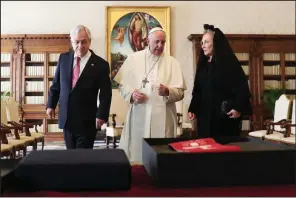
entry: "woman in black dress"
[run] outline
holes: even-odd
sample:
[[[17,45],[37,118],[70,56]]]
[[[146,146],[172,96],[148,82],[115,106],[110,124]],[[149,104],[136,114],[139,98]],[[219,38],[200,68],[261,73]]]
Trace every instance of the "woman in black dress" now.
[[[192,95],[192,99],[188,111],[188,119],[191,120],[197,119],[197,137],[201,138],[221,136],[239,136],[241,132],[242,115],[251,115],[252,113],[250,99],[251,95],[249,89],[248,82],[240,63],[233,51],[225,36],[219,28],[214,28],[214,26],[205,24],[204,27],[205,31],[201,43],[201,49],[199,57]]]

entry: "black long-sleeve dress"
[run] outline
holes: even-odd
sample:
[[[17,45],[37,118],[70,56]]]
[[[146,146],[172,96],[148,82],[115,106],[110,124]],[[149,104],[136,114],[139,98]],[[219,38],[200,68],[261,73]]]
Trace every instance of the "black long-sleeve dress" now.
[[[196,73],[191,103],[188,112],[191,112],[195,114],[197,118],[197,137],[201,138],[221,136],[238,136],[241,132],[241,127],[242,115],[251,115],[250,94],[246,77],[241,67],[235,66],[234,67],[230,66],[226,69],[216,64],[213,59],[211,63],[207,61],[200,65]],[[221,105],[224,100],[233,101],[233,108],[242,114],[240,118],[233,119],[221,111]]]

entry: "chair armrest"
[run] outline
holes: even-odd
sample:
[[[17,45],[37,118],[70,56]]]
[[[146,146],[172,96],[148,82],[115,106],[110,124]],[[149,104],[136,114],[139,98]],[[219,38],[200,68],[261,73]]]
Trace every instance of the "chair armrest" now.
[[[21,124],[25,127],[33,128],[34,126],[34,124],[32,123],[28,123],[24,121],[20,121]]]
[[[8,121],[7,123],[15,127],[18,127],[20,130],[22,127],[22,125],[14,121]]]
[[[6,134],[8,134],[12,132],[8,129],[6,128],[2,128],[1,126],[0,133],[0,139],[2,143],[7,144],[8,144],[8,140]]]
[[[21,131],[22,127],[19,125],[15,125],[11,124],[11,126],[6,125],[1,123],[1,127],[9,129],[15,129],[13,130],[20,129]],[[10,124],[10,122],[7,123]]]
[[[30,123],[26,122],[22,120],[19,121],[22,123],[28,125],[37,126],[37,125],[41,126],[42,125],[42,121]]]
[[[286,130],[285,135],[284,133],[284,137],[290,137],[291,135],[291,127],[296,127],[296,124],[288,123],[286,123],[282,125],[281,128],[285,128]]]
[[[11,133],[11,129],[14,129],[14,134],[16,138],[16,139],[20,139],[20,137],[18,131],[19,129],[22,130],[22,127],[16,126],[8,126],[1,123],[1,130],[3,128],[10,131],[8,132]]]
[[[277,122],[271,122],[268,124],[274,126],[277,125],[282,125],[287,123],[290,121],[285,120],[281,120]]]
[[[1,134],[6,134],[4,135],[11,133],[11,132],[9,128],[5,128],[1,126],[0,130]]]
[[[282,119],[282,120],[276,122],[272,121],[267,124],[267,135],[272,134],[274,130],[274,126],[277,125],[282,125],[288,122],[286,119]]]

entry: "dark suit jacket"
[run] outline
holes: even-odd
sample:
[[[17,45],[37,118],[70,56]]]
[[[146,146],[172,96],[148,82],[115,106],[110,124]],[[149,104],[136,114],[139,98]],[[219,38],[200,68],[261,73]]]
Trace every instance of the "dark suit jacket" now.
[[[74,133],[87,133],[96,131],[96,117],[107,121],[109,116],[112,94],[111,82],[109,77],[110,71],[108,62],[95,54],[91,50],[91,55],[74,88],[72,90],[72,77],[74,53],[73,51],[62,53],[59,58],[52,86],[50,87],[47,108],[56,108],[57,103],[59,102],[59,128],[64,128],[67,123],[67,129]],[[97,109],[97,97],[100,90],[99,99],[100,103]]]

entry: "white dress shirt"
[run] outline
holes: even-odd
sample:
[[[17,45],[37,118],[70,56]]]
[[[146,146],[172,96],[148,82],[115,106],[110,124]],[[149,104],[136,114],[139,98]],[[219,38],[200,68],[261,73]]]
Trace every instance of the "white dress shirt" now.
[[[85,67],[91,55],[91,53],[88,49],[88,51],[82,58],[81,56],[80,65],[80,72],[79,77],[83,71],[83,70]],[[75,65],[76,61],[76,58],[77,56],[75,52],[74,57],[73,64],[73,68],[74,68],[76,64]]]

